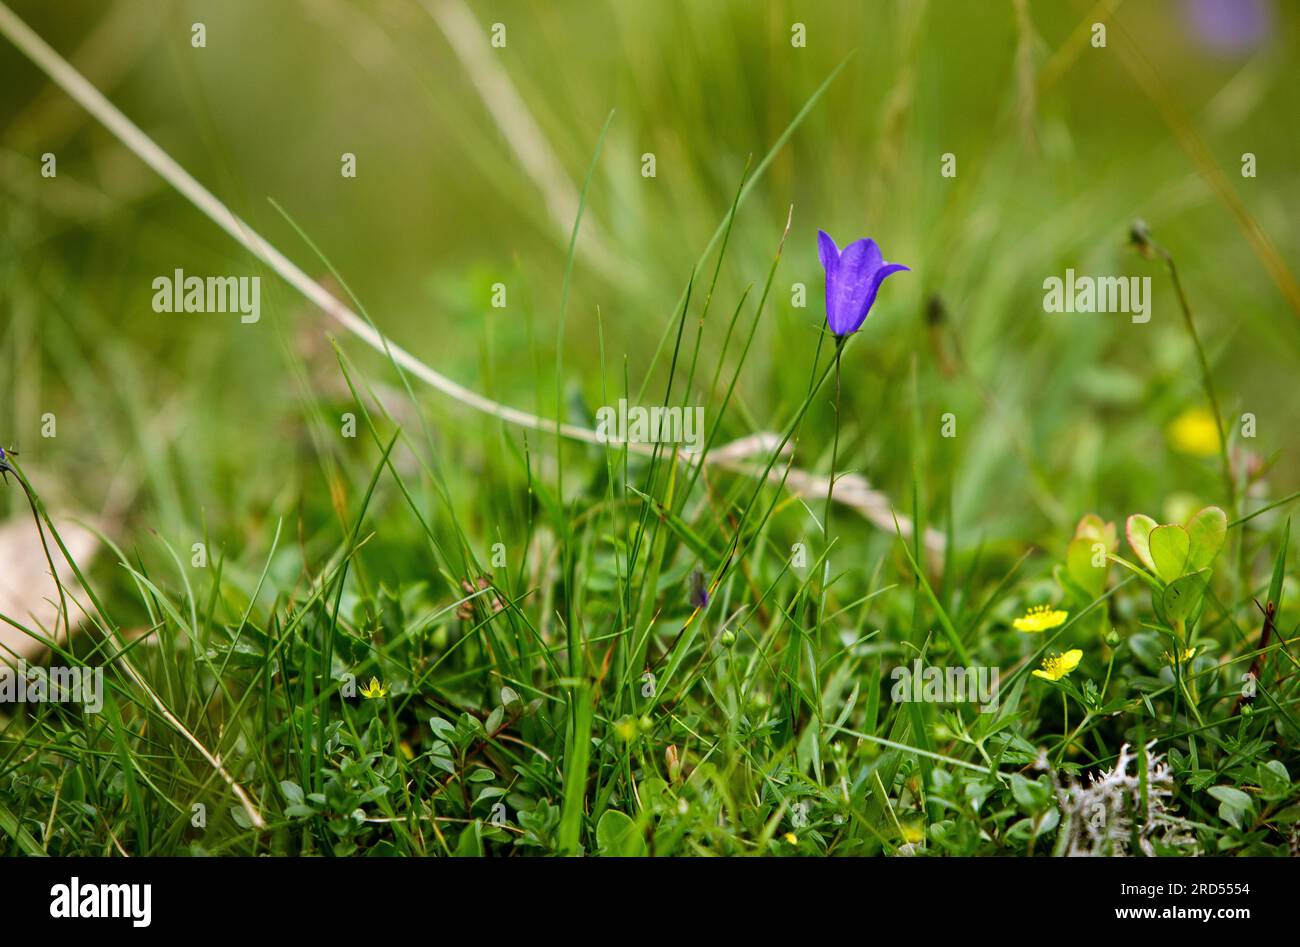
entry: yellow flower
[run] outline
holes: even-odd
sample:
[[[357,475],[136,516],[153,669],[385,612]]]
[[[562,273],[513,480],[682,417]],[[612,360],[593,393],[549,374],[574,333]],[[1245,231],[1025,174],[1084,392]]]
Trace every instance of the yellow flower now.
[[[1182,650],[1179,654],[1177,662],[1173,655],[1166,651],[1164,655],[1171,666],[1177,663],[1185,664],[1191,661],[1195,655],[1197,650],[1196,648],[1188,648]]]
[[[363,697],[367,699],[384,698],[388,693],[388,689],[380,683],[377,678],[372,677],[367,685],[362,688],[360,692]]]
[[[1219,452],[1220,446],[1218,426],[1213,414],[1205,408],[1189,408],[1176,417],[1167,427],[1166,433],[1173,447],[1181,452],[1197,456],[1211,456]]]
[[[1061,654],[1053,654],[1043,659],[1041,670],[1035,669],[1033,675],[1051,681],[1058,681],[1076,668],[1081,660],[1083,651],[1075,649]]]
[[[1048,605],[1039,605],[1029,609],[1023,617],[1014,620],[1013,627],[1020,632],[1038,633],[1061,626],[1067,620],[1069,612],[1055,609]]]
[[[798,843],[798,839],[794,832],[787,832],[784,836],[784,840],[791,845],[795,845]]]

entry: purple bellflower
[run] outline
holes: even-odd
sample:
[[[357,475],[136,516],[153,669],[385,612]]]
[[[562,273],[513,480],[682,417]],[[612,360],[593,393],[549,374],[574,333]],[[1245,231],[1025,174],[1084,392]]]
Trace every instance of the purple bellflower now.
[[[1217,53],[1228,55],[1248,54],[1264,43],[1272,32],[1274,8],[1270,0],[1189,0],[1191,25],[1199,40]]]
[[[901,264],[886,263],[877,244],[872,239],[861,239],[847,245],[842,252],[829,235],[818,230],[818,246],[820,261],[825,271],[825,288],[827,320],[831,333],[840,338],[857,331],[865,320],[875,300],[879,288],[884,279],[894,273],[911,269]]]

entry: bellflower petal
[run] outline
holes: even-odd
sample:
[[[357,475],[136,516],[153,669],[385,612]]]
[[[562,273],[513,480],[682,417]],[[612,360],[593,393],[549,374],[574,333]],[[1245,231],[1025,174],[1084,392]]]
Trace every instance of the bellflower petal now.
[[[820,261],[824,269],[828,271],[839,261],[840,251],[833,239],[826,232],[818,230],[818,248]]]
[[[857,331],[865,320],[874,302],[881,283],[889,275],[909,268],[903,265],[885,263],[878,245],[872,239],[861,239],[838,251],[832,237],[819,230],[818,242],[819,256],[826,273],[826,304],[828,325],[833,335],[842,336]]]
[[[910,267],[900,264],[884,264],[873,275],[870,291],[863,310],[863,320],[874,304],[879,287],[886,277],[901,271],[910,271]]]

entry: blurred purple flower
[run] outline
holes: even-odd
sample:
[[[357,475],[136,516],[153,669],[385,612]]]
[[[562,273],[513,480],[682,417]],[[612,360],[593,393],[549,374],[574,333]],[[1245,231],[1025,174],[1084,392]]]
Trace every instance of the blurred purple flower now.
[[[879,288],[884,279],[896,272],[910,269],[905,265],[885,263],[878,245],[872,239],[861,239],[850,244],[840,251],[831,237],[823,231],[818,230],[818,246],[820,261],[825,271],[827,323],[832,333],[837,336],[845,336],[858,330],[867,316],[875,300]]]
[[[1216,51],[1229,54],[1247,52],[1260,45],[1269,32],[1272,24],[1273,7],[1269,0],[1189,0],[1189,9],[1192,26],[1197,36],[1203,43]]]
[[[689,602],[694,609],[702,609],[708,605],[709,597],[706,576],[702,569],[698,568],[692,571],[690,578],[690,587]]]

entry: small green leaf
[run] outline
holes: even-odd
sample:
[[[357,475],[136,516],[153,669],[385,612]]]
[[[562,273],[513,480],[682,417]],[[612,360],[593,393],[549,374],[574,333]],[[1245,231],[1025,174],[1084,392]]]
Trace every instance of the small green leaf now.
[[[1288,825],[1293,824],[1300,823],[1300,805],[1294,805],[1281,810],[1272,817],[1272,821]]]
[[[1070,542],[1067,548],[1066,567],[1070,580],[1087,593],[1089,602],[1104,593],[1107,572],[1106,549],[1100,541],[1086,538],[1076,538]],[[1098,567],[1094,565],[1094,545],[1100,545],[1102,566]]]
[[[1249,795],[1237,788],[1228,786],[1216,786],[1208,789],[1209,794],[1220,801],[1219,816],[1237,828],[1242,830],[1245,817],[1253,811],[1253,803]]]
[[[1126,533],[1129,544],[1143,564],[1150,570],[1155,571],[1156,567],[1152,559],[1149,544],[1150,534],[1158,525],[1154,519],[1144,514],[1132,514],[1126,522]]]
[[[641,781],[638,786],[638,795],[644,811],[655,812],[657,804],[667,798],[667,782],[654,776]]]
[[[1249,795],[1239,788],[1221,785],[1209,788],[1210,795],[1222,802],[1228,803],[1241,809],[1248,810],[1252,808],[1252,803]]]
[[[468,826],[460,835],[454,857],[462,857],[479,858],[484,856],[481,834],[481,822],[475,821],[472,825]]]
[[[1162,596],[1162,605],[1165,618],[1172,623],[1186,622],[1198,613],[1203,601],[1210,570],[1202,570],[1201,572],[1182,575],[1168,584]]]
[[[1096,513],[1089,513],[1082,517],[1076,527],[1075,538],[1082,538],[1091,541],[1105,541],[1107,537],[1107,525]],[[1113,526],[1111,527],[1109,538],[1113,540]]]
[[[1013,773],[1011,777],[1011,787],[1014,798],[1024,811],[1031,813],[1036,812],[1045,807],[1050,797],[1050,788],[1044,783],[1031,781],[1019,773]]]
[[[1149,538],[1149,550],[1157,574],[1167,583],[1183,575],[1186,569],[1190,544],[1190,536],[1185,528],[1175,525],[1158,526],[1151,531]]]
[[[1014,772],[1011,776],[1011,786],[1014,798],[1022,807],[1029,808],[1033,807],[1034,800],[1031,787],[1032,783],[1022,775]]]
[[[1258,771],[1258,780],[1263,794],[1269,801],[1277,801],[1287,797],[1290,789],[1290,777],[1286,766],[1278,760],[1271,760],[1259,766]]]
[[[600,854],[607,856],[642,856],[646,854],[645,842],[637,830],[635,822],[626,814],[616,810],[607,810],[597,824],[597,843]]]
[[[1225,541],[1227,528],[1227,517],[1225,512],[1216,506],[1210,506],[1199,511],[1189,520],[1186,529],[1190,539],[1190,544],[1186,568],[1196,570],[1209,567],[1218,555]]]
[[[1161,636],[1149,631],[1141,631],[1133,634],[1127,639],[1127,644],[1130,650],[1142,666],[1149,672],[1153,674],[1157,673],[1168,663],[1163,654],[1169,650],[1169,645],[1160,637],[1167,639],[1167,635]]]

